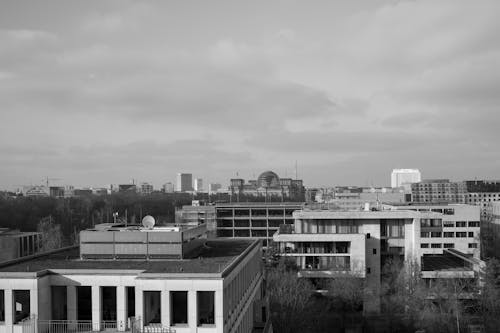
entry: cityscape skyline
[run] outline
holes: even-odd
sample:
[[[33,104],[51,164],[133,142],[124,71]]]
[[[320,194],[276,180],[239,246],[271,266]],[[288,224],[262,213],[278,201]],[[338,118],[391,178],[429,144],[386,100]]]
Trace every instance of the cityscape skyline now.
[[[116,183],[135,178],[158,184],[173,180],[175,173],[185,170],[207,180],[222,182],[238,173],[248,179],[266,169],[291,176],[298,160],[299,176],[309,186],[321,186],[326,178],[331,184],[387,185],[387,170],[408,166],[425,170],[425,178],[444,177],[454,179],[495,179],[500,165],[498,122],[500,42],[495,33],[500,27],[497,17],[499,2],[439,1],[322,1],[313,6],[299,2],[249,2],[238,5],[229,1],[198,3],[87,1],[76,4],[58,0],[43,2],[3,1],[0,7],[0,101],[0,187],[14,188],[27,183],[37,184],[47,175],[77,186]]]

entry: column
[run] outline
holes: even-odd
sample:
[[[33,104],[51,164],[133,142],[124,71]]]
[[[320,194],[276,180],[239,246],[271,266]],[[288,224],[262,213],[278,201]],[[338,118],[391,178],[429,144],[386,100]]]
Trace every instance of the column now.
[[[30,294],[30,319],[33,318],[38,318],[38,293],[37,289],[31,289],[29,290]]]
[[[164,327],[169,327],[170,325],[170,292],[167,290],[162,290],[161,293],[161,325]]]
[[[9,333],[13,331],[14,313],[14,307],[13,290],[11,289],[5,289],[4,291],[5,303],[5,325],[7,330],[5,331]]]
[[[135,290],[135,316],[137,320],[141,320],[140,323],[141,329],[143,324],[142,320],[144,316],[143,315],[143,292],[138,285],[136,285]]]
[[[75,286],[68,286],[66,287],[67,305],[67,320],[71,322],[68,325],[68,329],[73,330],[71,329],[76,329],[76,321],[78,320],[77,313],[77,287]]]
[[[117,307],[117,325],[118,331],[125,331],[127,326],[127,306],[126,291],[126,287],[124,286],[118,286],[116,287]]]
[[[93,286],[91,287],[92,317],[92,327],[94,331],[98,331],[100,330],[101,322],[101,306],[102,308],[101,299],[101,293],[100,286]]]
[[[197,301],[196,297],[197,297],[196,291],[188,291],[188,324],[191,329],[196,329],[197,325]]]

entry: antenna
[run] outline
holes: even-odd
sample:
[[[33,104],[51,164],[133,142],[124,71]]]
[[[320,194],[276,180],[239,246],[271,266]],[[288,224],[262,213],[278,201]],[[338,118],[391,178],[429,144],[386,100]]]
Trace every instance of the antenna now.
[[[297,159],[295,162],[295,180],[298,180],[298,172]]]

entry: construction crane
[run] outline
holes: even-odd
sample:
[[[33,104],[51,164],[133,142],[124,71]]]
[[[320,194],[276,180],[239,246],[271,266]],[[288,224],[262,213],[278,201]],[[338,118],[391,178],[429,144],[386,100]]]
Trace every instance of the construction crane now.
[[[47,188],[49,188],[49,181],[62,180],[59,178],[49,178],[47,175],[46,177],[41,180],[44,181],[46,185]]]

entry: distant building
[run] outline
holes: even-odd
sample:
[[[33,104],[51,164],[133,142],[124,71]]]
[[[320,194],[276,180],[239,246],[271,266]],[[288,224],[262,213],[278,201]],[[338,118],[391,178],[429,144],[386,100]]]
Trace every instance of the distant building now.
[[[396,203],[400,204],[407,201],[407,196],[403,188],[385,188],[363,187],[337,187],[333,188],[318,189],[315,196],[315,201],[319,203],[332,204],[331,207],[336,207],[342,210],[358,210],[363,208],[366,203],[368,203],[373,206],[384,203]]]
[[[51,197],[60,198],[64,198],[65,196],[65,188],[62,186],[50,186],[49,188],[49,192]]]
[[[201,205],[194,200],[192,205],[185,205],[180,209],[176,208],[175,216],[176,218],[176,224],[190,226],[196,226],[202,224],[206,224],[208,231],[211,235],[215,233],[216,227],[216,213],[215,206],[211,205]]]
[[[123,193],[136,193],[137,191],[137,186],[134,184],[119,184],[118,187],[118,192]]]
[[[140,188],[141,194],[146,195],[150,195],[153,191],[153,185],[145,182],[141,184]]]
[[[277,174],[272,171],[266,171],[259,175],[258,180],[250,180],[246,184],[244,179],[237,178],[230,181],[229,191],[238,198],[238,196],[248,195],[249,196],[266,197],[264,198],[273,197],[281,197],[285,201],[304,201],[305,188],[304,188],[302,180],[287,178],[280,178]]]
[[[467,192],[465,196],[465,203],[473,205],[477,205],[481,207],[481,213],[484,220],[487,216],[488,208],[487,208],[490,203],[500,201],[500,181],[475,180],[471,181],[464,181]]]
[[[79,197],[92,196],[93,194],[93,190],[91,189],[85,188],[83,189],[74,189],[74,195],[75,197]]]
[[[447,179],[430,179],[428,180],[423,180],[420,182],[411,184],[411,194],[413,202],[422,203],[465,203],[465,199],[467,190],[464,182],[451,182]]]
[[[395,188],[403,186],[405,184],[409,184],[416,183],[421,181],[421,174],[419,170],[417,169],[393,169],[392,173],[391,174],[391,187]]]
[[[222,188],[221,184],[217,183],[210,183],[208,187],[208,191],[210,195],[211,194],[215,193]]]
[[[107,195],[108,193],[108,189],[106,188],[94,188],[92,189],[93,193],[94,194],[100,196]]]
[[[0,262],[7,261],[26,256],[36,254],[39,250],[41,238],[41,233],[35,232],[21,232],[18,230],[14,230],[6,228],[0,228]]]
[[[174,184],[170,182],[168,182],[163,185],[163,192],[166,193],[173,193],[175,190]]]
[[[30,186],[24,187],[23,192],[25,196],[30,197],[44,197],[49,196],[49,190],[47,187],[43,186],[38,186],[34,185],[36,186]]]
[[[194,190],[198,192],[202,192],[203,190],[203,179],[201,178],[195,178],[194,181]]]
[[[19,260],[0,267],[0,284],[2,312],[2,332],[52,332],[55,328],[59,333],[108,331],[119,332],[200,332],[213,333],[236,332],[248,333],[257,332],[268,333],[272,332],[267,303],[264,292],[261,244],[258,240],[209,240],[202,238],[204,225],[187,229],[156,227],[150,229],[137,226],[98,225],[93,229],[80,232],[80,246],[54,251],[31,259]]]
[[[176,191],[181,192],[193,191],[192,177],[192,174],[188,173],[179,173],[178,172],[177,177]]]

